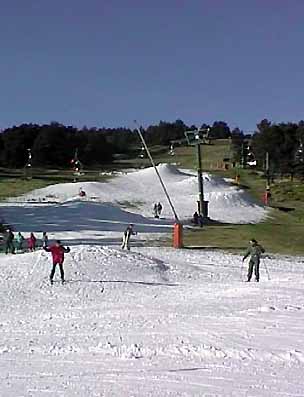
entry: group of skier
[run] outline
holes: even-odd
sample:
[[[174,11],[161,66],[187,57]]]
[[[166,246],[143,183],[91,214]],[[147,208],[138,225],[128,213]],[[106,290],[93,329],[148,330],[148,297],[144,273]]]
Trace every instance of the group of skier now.
[[[47,233],[43,231],[42,240],[42,247],[46,252],[50,252],[52,254],[53,264],[50,276],[50,281],[52,285],[57,264],[59,267],[62,284],[65,282],[63,265],[64,261],[64,254],[70,252],[70,247],[65,247],[61,244],[60,240],[56,240],[55,243],[49,246]],[[251,239],[249,243],[250,244],[242,260],[244,262],[247,257],[250,257],[246,282],[250,282],[254,271],[256,283],[260,281],[260,274],[259,269],[261,256],[266,250],[258,243],[256,239]],[[13,254],[16,252],[15,249],[20,252],[23,248],[23,242],[25,238],[19,231],[15,239],[14,233],[8,227],[4,238],[6,255],[10,252]],[[123,236],[121,248],[124,249],[130,250],[130,239],[132,235],[136,235],[138,233],[134,229],[134,224],[129,224],[125,230]],[[29,251],[34,251],[36,248],[36,244],[37,240],[33,232],[31,233],[28,239],[27,238]]]
[[[28,251],[35,251],[37,247],[37,239],[33,232],[31,232],[29,238],[26,239],[22,234],[21,232],[18,232],[16,236],[14,234],[10,228],[8,228],[4,236],[4,240],[5,252],[6,254],[10,253],[14,254],[19,252],[19,253],[24,251],[24,244],[25,240],[27,243],[27,247]],[[42,242],[43,246],[47,245],[48,237],[46,233],[47,232],[43,232],[42,238]]]

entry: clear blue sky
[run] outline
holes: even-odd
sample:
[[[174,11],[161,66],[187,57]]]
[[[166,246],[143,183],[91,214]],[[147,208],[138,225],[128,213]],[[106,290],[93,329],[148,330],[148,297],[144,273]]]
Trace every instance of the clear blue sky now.
[[[145,126],[162,120],[173,121],[179,117],[188,124],[226,120],[231,127],[237,126],[246,131],[253,130],[262,117],[275,121],[298,121],[304,118],[304,53],[303,0],[102,0],[2,0],[0,12],[0,79],[1,83],[0,108],[0,129],[24,122],[46,123],[54,121],[77,126],[100,127],[133,126],[132,121],[136,118]]]

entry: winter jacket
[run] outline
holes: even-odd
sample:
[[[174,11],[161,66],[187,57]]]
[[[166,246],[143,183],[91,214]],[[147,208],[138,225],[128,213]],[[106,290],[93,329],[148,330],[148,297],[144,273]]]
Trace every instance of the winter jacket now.
[[[14,238],[14,235],[12,231],[10,231],[6,233],[4,237],[4,241],[5,243],[9,243],[13,242]]]
[[[45,247],[48,245],[48,236],[47,235],[43,235],[42,240],[42,246]]]
[[[16,238],[15,239],[18,244],[22,244],[22,243],[24,239],[23,235],[21,234],[17,234]]]
[[[66,248],[61,245],[59,246],[54,245],[50,247],[43,247],[44,250],[48,252],[51,252],[53,261],[53,264],[62,264],[64,261],[64,253],[66,253],[70,252],[70,248],[68,247]]]
[[[124,236],[126,240],[130,240],[129,239],[131,235],[136,235],[136,233],[133,229],[132,227],[128,226],[124,233]]]
[[[260,260],[261,254],[265,252],[265,250],[261,245],[257,244],[250,246],[247,250],[247,251],[244,256],[243,260],[247,258],[249,255],[251,260]]]
[[[35,236],[31,236],[28,240],[28,248],[30,249],[34,249],[36,245],[36,238]]]

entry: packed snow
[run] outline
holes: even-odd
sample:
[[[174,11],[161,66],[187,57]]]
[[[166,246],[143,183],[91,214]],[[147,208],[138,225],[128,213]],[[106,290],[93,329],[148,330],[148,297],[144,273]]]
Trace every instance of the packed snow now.
[[[47,231],[51,239],[58,238],[71,245],[71,252],[66,255],[65,265],[66,285],[61,285],[58,272],[52,287],[49,282],[51,255],[43,250],[15,255],[0,255],[1,303],[0,324],[0,395],[6,397],[27,396],[78,397],[125,396],[143,397],[188,396],[228,396],[243,397],[303,396],[304,338],[303,334],[304,302],[303,258],[266,255],[261,264],[261,283],[244,283],[247,264],[242,265],[241,256],[210,250],[177,250],[157,246],[161,237],[171,232],[173,219],[153,170],[145,169],[120,176],[106,183],[59,184],[35,191],[1,205],[0,214],[14,229],[25,233]],[[257,222],[267,215],[265,209],[254,203],[246,193],[221,179],[204,174],[205,197],[210,201],[210,217],[225,222]],[[197,195],[197,180],[193,173],[162,164],[159,169],[181,219],[188,219],[195,210]],[[139,234],[131,238],[131,252],[120,249],[122,231],[132,221]],[[153,219],[152,204],[159,201],[165,206],[161,219]],[[152,237],[155,247],[143,246],[142,240]],[[78,194],[80,187],[86,192],[86,198],[80,199]]]
[[[168,248],[135,248],[131,252],[123,251],[116,247],[79,245],[72,248],[71,253],[66,255],[65,268],[67,283],[62,286],[57,272],[54,286],[48,284],[51,261],[50,254],[43,251],[1,257],[0,324],[1,331],[0,350],[0,384],[1,396],[9,397],[24,396],[80,397],[89,396],[238,396],[272,397],[277,396],[303,396],[304,336],[303,332],[304,308],[303,258],[273,257],[263,259],[261,266],[261,283],[242,283],[245,273],[240,256],[202,250],[175,250]],[[271,275],[268,280],[265,265]]]
[[[58,184],[31,192],[19,198],[11,199],[13,211],[18,205],[35,207],[32,212],[37,211],[38,219],[41,210],[37,210],[36,206],[64,204],[66,209],[75,207],[75,201],[79,201],[79,193],[81,189],[86,192],[86,197],[82,198],[82,202],[103,203],[98,212],[98,219],[109,218],[110,212],[113,220],[121,219],[121,211],[140,215],[149,218],[153,217],[153,205],[160,201],[163,205],[162,217],[170,221],[174,218],[154,169],[150,168],[135,171],[114,178],[105,183],[95,182],[85,182]],[[267,214],[266,209],[257,203],[243,190],[219,177],[204,173],[203,175],[205,200],[209,201],[209,217],[220,222],[235,223],[255,223],[261,221]],[[178,169],[175,165],[163,164],[158,166],[158,170],[166,186],[178,215],[181,220],[189,220],[197,209],[198,189],[197,177],[193,171]],[[120,214],[114,214],[113,206],[120,208]],[[81,207],[76,210],[81,214]]]

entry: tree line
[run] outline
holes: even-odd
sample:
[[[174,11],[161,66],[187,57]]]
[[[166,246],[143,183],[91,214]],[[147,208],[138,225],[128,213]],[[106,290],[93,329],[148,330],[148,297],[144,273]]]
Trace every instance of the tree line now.
[[[117,128],[90,128],[84,127],[80,129],[73,126],[65,126],[57,122],[52,122],[48,124],[23,124],[6,129],[0,133],[0,166],[14,168],[21,168],[26,165],[28,158],[28,149],[32,149],[32,166],[68,168],[76,150],[80,161],[87,167],[107,164],[111,164],[118,154],[132,157],[140,152],[141,144],[136,130],[121,127]],[[271,171],[277,173],[304,176],[304,154],[303,150],[304,138],[304,120],[297,123],[280,123],[276,124],[265,119],[258,123],[255,131],[248,135],[238,128],[231,129],[225,121],[216,121],[211,125],[203,123],[198,128],[207,131],[211,139],[231,138],[232,161],[246,166],[249,157],[254,158],[259,169],[264,169],[267,151],[269,155]],[[148,126],[142,131],[149,146],[159,145],[168,147],[172,141],[185,141],[185,131],[198,129],[195,125],[187,125],[180,119],[173,122],[161,121],[157,124]]]
[[[248,162],[249,157],[256,160],[257,168],[261,169],[265,169],[266,152],[269,157],[269,170],[271,174],[277,174],[304,177],[304,152],[303,148],[304,142],[304,120],[297,123],[273,123],[266,119],[264,119],[257,124],[257,128],[252,135],[248,136],[238,129],[234,129],[231,134],[231,141],[233,156],[233,160],[245,166]]]
[[[80,129],[73,126],[65,126],[57,122],[42,125],[34,124],[23,124],[5,129],[0,135],[0,166],[20,169],[26,165],[28,158],[28,149],[31,149],[33,166],[50,167],[67,167],[77,150],[80,161],[86,166],[94,166],[112,163],[116,154],[133,155],[139,150],[141,144],[136,130],[125,128],[89,128],[85,127]],[[174,122],[167,122],[161,121],[156,125],[148,126],[143,132],[148,145],[170,145],[172,140],[181,140],[185,138],[184,131],[198,128],[194,125],[189,127],[181,119]],[[203,124],[201,128],[210,128],[210,135],[219,138],[225,138],[230,136],[230,128],[225,122],[219,121],[210,126]]]

